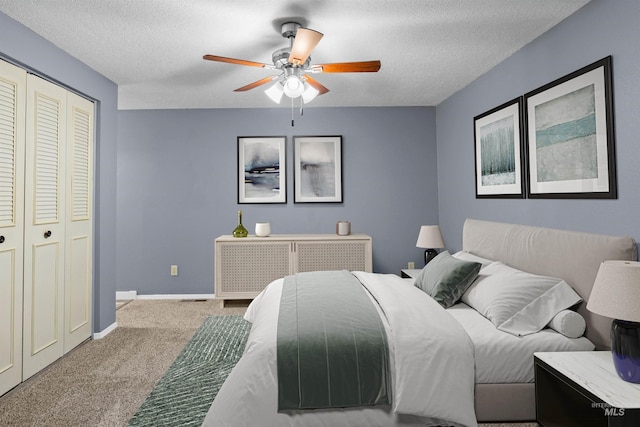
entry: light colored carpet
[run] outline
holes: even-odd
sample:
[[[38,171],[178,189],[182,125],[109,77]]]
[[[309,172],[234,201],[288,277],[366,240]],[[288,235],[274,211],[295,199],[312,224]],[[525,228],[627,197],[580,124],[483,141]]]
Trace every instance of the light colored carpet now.
[[[134,300],[116,300],[116,310],[118,310],[126,305],[132,301]]]
[[[234,306],[221,309],[217,301],[135,300],[116,311],[118,328],[103,339],[86,342],[41,372],[0,398],[0,426],[93,427],[125,426],[206,318],[212,315],[240,315],[246,310],[246,306]],[[480,424],[484,427],[537,427],[536,423],[514,424]]]
[[[118,328],[103,339],[86,342],[0,399],[0,426],[66,426],[124,426],[133,415],[207,316],[244,313],[247,307],[220,308],[218,301],[191,302],[172,300],[136,300],[116,311]]]

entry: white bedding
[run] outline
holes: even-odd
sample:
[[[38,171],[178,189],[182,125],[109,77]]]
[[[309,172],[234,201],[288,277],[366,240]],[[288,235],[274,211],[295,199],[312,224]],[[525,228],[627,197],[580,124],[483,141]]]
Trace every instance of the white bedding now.
[[[568,338],[550,329],[544,329],[537,333],[519,337],[498,330],[491,321],[472,308],[463,303],[458,303],[447,310],[464,328],[473,342],[475,350],[475,382],[481,384],[525,383],[534,381],[533,353],[547,351],[590,351],[596,347],[585,337],[574,339]]]
[[[272,282],[250,305],[244,317],[253,324],[243,356],[231,373],[212,404],[203,424],[207,426],[262,426],[266,427],[299,426],[345,427],[362,426],[426,426],[435,425],[476,426],[473,397],[474,379],[473,344],[464,330],[439,304],[409,282],[394,275],[357,272],[355,274],[380,304],[390,347],[393,403],[392,408],[384,407],[306,411],[288,415],[277,411],[276,342],[278,311],[283,279]]]

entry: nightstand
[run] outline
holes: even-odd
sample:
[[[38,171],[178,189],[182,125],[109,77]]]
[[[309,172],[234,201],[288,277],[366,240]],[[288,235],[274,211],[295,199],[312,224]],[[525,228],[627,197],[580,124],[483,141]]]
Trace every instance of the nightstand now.
[[[422,269],[402,269],[401,272],[401,277],[404,278],[416,278]]]
[[[537,422],[543,427],[560,426],[564,427],[609,426],[640,426],[640,385],[626,382],[618,377],[609,351],[586,351],[582,352],[542,352],[534,354],[536,413]]]

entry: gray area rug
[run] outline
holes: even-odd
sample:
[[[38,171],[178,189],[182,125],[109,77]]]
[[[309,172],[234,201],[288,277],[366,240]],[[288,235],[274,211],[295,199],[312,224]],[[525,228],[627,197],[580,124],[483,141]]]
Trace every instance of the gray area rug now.
[[[129,422],[128,426],[134,427],[147,426],[200,426],[212,402],[223,383],[243,353],[251,324],[239,316],[211,316],[206,319]]]

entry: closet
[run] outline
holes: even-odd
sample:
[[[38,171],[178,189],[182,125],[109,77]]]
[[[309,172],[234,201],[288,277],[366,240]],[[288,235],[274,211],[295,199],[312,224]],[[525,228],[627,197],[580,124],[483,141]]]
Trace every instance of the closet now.
[[[92,239],[94,104],[89,100],[0,59],[0,395],[36,373],[88,338],[92,331]]]

